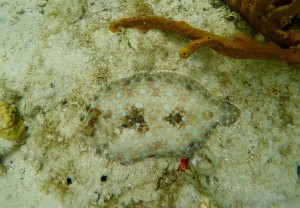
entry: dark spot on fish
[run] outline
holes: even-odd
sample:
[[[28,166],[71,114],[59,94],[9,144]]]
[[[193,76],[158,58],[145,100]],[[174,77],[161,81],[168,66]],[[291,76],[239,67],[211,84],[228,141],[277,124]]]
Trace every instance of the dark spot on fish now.
[[[148,125],[144,119],[144,109],[142,108],[137,108],[134,106],[132,106],[129,112],[127,112],[123,120],[123,122],[121,126],[121,129],[126,128],[132,128],[136,130],[136,131],[140,133],[144,133],[148,131],[149,129]]]
[[[193,89],[191,84],[189,83],[188,82],[185,86],[187,90],[192,91]]]
[[[174,109],[176,110],[172,110],[169,115],[164,117],[163,119],[166,121],[167,121],[172,125],[179,128],[183,125],[183,122],[182,118],[185,112],[183,109]]]

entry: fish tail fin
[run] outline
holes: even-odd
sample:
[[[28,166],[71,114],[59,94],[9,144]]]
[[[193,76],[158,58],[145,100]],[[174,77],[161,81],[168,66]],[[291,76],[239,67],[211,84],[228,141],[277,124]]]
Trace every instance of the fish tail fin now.
[[[218,124],[222,126],[227,126],[227,127],[233,124],[237,121],[240,116],[241,112],[239,108],[234,105],[234,104],[227,100],[222,100],[224,101],[221,101],[218,107],[219,107],[219,117]]]

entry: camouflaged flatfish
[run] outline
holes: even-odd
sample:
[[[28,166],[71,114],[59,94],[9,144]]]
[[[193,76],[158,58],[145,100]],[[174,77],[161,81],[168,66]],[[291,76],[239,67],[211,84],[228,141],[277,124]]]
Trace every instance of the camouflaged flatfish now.
[[[125,163],[131,162],[143,159],[147,157],[154,157],[172,156],[185,157],[201,147],[211,131],[218,125],[223,126],[229,126],[234,123],[240,117],[240,110],[234,105],[226,100],[218,102],[212,97],[198,81],[188,76],[171,72],[159,72],[157,73],[139,73],[130,77],[119,79],[102,86],[99,92],[97,100],[91,107],[86,116],[83,131],[90,142],[100,148],[101,152],[111,158],[119,160]]]

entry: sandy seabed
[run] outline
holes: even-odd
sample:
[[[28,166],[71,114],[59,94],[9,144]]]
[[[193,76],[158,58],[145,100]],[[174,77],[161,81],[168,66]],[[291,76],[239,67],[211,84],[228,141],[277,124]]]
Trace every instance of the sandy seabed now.
[[[51,207],[191,207],[237,207],[250,208],[254,207],[275,208],[283,207],[296,208],[300,203],[300,183],[296,171],[296,165],[300,158],[300,67],[292,67],[281,61],[236,60],[222,56],[209,49],[200,50],[184,61],[179,57],[178,50],[186,44],[186,40],[174,35],[152,30],[146,33],[136,30],[125,30],[118,33],[112,33],[107,29],[110,22],[125,17],[147,15],[155,15],[185,21],[194,26],[219,35],[231,37],[239,31],[253,37],[257,34],[237,13],[232,11],[219,0],[180,1],[162,0],[115,0],[111,1],[97,0],[34,0],[28,1],[0,0],[0,99],[17,107],[26,124],[28,135],[23,144],[17,147],[1,138],[0,203],[4,208]],[[82,123],[81,118],[92,103],[100,85],[111,80],[129,76],[142,71],[155,72],[164,70],[183,73],[198,79],[214,97],[221,99],[228,98],[241,109],[241,117],[231,128],[217,128],[208,139],[205,146],[190,157],[190,169],[183,173],[178,173],[177,168],[181,158],[150,158],[128,165],[124,165],[100,154],[98,150],[93,149],[80,137],[78,132]]]

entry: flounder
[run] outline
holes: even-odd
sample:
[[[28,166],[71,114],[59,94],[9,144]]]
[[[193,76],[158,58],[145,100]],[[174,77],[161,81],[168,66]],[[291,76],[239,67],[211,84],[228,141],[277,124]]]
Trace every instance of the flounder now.
[[[113,81],[105,85],[101,86],[96,102],[90,108],[84,120],[84,126],[83,131],[89,142],[93,145],[100,148],[101,152],[109,157],[120,161],[124,163],[128,163],[140,160],[149,157],[161,157],[170,156],[187,157],[194,151],[200,148],[208,137],[211,131],[218,126],[229,126],[236,122],[240,115],[240,110],[233,104],[227,100],[219,101],[215,100],[197,80],[182,74],[170,72],[162,72],[152,73],[142,72],[129,77]]]

